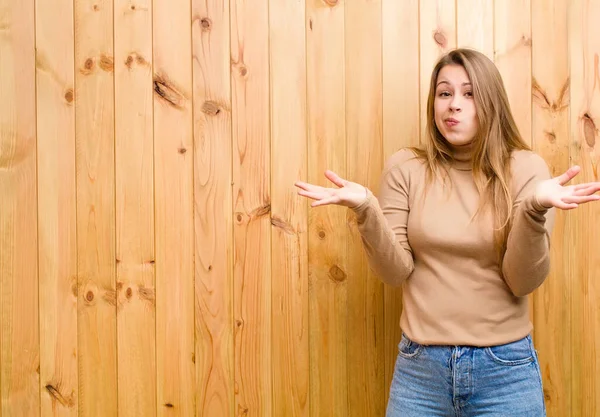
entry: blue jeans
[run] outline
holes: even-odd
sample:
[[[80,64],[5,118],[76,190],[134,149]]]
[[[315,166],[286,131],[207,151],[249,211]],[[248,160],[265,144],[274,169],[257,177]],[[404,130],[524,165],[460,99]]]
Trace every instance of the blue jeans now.
[[[386,417],[443,416],[523,416],[532,417],[545,416],[545,407],[541,376],[537,354],[530,335],[509,344],[488,347],[420,345],[403,334],[395,367]]]

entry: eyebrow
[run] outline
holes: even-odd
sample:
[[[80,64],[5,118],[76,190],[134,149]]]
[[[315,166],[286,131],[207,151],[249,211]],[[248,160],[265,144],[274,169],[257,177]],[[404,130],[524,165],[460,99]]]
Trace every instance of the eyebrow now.
[[[439,86],[439,85],[444,83],[450,85],[450,82],[443,80],[439,82],[438,83],[436,87]],[[472,84],[469,82],[464,82],[466,83],[462,83],[462,86],[469,86]]]

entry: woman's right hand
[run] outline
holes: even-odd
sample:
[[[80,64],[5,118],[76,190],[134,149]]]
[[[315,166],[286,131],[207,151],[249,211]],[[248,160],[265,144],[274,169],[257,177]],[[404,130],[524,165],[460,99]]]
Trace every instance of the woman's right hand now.
[[[356,207],[365,201],[368,193],[366,187],[359,184],[342,179],[338,175],[328,169],[325,173],[325,177],[340,188],[327,188],[299,181],[295,182],[295,186],[299,188],[298,194],[309,198],[315,200],[310,206],[314,207],[331,204],[335,204],[352,208]]]

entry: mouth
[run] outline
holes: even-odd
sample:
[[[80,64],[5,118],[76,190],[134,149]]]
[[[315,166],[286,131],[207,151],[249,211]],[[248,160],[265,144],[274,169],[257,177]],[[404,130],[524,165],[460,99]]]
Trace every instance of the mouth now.
[[[448,118],[444,120],[445,124],[450,127],[457,126],[455,125],[459,124],[459,121],[453,118]]]

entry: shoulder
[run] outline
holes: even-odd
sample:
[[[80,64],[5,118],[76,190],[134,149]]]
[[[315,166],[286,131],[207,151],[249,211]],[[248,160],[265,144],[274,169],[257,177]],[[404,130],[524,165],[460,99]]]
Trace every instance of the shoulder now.
[[[511,164],[511,173],[514,192],[518,193],[524,189],[532,186],[539,181],[551,178],[549,167],[546,161],[538,154],[532,151],[524,150],[517,150],[512,152],[510,164]]]
[[[384,173],[387,173],[391,171],[399,170],[403,171],[405,170],[409,170],[423,166],[423,162],[417,155],[415,151],[409,148],[402,148],[393,154],[386,160],[384,168]]]
[[[532,151],[526,150],[517,150],[512,152],[511,157],[511,171],[513,178],[517,179],[525,177],[536,176],[540,176],[545,177],[549,176],[549,168],[547,162],[538,154]]]

